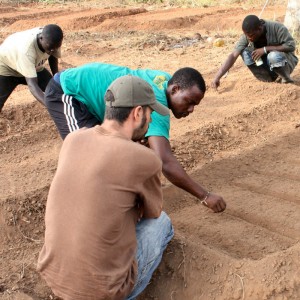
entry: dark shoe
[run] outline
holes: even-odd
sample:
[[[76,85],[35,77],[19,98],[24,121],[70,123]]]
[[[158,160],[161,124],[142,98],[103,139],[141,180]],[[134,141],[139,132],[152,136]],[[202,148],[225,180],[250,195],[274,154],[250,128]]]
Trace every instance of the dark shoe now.
[[[273,68],[273,70],[281,79],[281,83],[285,83],[283,84],[290,83],[294,83],[294,81],[290,78],[290,74],[288,65],[286,64],[285,66],[281,67],[279,67]]]
[[[259,66],[256,66],[254,63],[253,65],[248,65],[249,70],[250,70],[257,79],[264,82],[274,82],[276,79],[278,75],[276,73],[272,72],[267,68],[263,65]]]

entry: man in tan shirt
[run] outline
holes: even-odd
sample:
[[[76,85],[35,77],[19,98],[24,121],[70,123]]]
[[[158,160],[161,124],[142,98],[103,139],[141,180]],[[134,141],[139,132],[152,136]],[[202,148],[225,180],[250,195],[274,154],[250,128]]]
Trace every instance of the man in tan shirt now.
[[[155,111],[164,115],[168,114],[168,109],[156,101],[152,87],[145,81],[130,74],[116,79],[109,87],[105,95],[106,107],[105,119],[101,126],[79,130],[69,134],[63,143],[55,176],[51,185],[47,201],[45,221],[46,225],[45,241],[38,260],[38,270],[56,295],[66,300],[111,299],[134,299],[148,284],[154,271],[160,263],[163,252],[173,236],[173,230],[170,219],[162,210],[162,193],[160,179],[162,163],[151,149],[134,142],[143,139],[151,119],[151,112]]]
[[[8,98],[17,85],[22,84],[28,85],[31,93],[38,101],[44,104],[44,91],[49,81],[54,74],[58,72],[58,59],[61,55],[60,50],[63,38],[63,33],[61,28],[54,24],[49,24],[42,28],[35,28],[28,30],[15,33],[7,37],[0,46],[0,112]],[[48,70],[44,68],[44,64],[48,60],[52,75]]]

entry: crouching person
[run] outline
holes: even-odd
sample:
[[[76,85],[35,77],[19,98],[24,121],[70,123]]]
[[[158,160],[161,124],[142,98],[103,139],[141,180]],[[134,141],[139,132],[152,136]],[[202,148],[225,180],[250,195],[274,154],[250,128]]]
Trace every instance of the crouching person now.
[[[109,299],[134,299],[142,292],[149,282],[154,271],[158,267],[165,249],[174,234],[170,219],[162,209],[162,193],[160,179],[162,164],[160,160],[152,150],[134,142],[143,139],[151,119],[151,111],[164,115],[169,113],[168,109],[157,102],[151,86],[145,81],[135,76],[128,75],[119,78],[110,85],[105,95],[106,107],[105,118],[102,124],[89,129],[83,128],[68,135],[63,144],[60,154],[57,170],[49,191],[47,202],[45,221],[46,227],[44,244],[39,256],[37,269],[56,295],[66,300]]]

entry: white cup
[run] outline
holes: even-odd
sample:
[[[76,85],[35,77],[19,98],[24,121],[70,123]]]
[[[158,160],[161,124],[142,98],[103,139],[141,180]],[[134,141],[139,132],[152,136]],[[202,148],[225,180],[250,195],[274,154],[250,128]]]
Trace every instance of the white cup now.
[[[259,66],[263,64],[263,60],[260,58],[255,61],[255,62],[257,66]]]

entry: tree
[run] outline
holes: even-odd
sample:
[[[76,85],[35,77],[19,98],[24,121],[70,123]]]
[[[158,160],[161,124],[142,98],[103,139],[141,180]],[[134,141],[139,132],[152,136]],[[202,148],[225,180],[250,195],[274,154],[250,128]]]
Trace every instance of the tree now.
[[[300,28],[300,0],[288,0],[288,1],[285,18],[284,23],[284,24],[294,36],[299,36]]]

